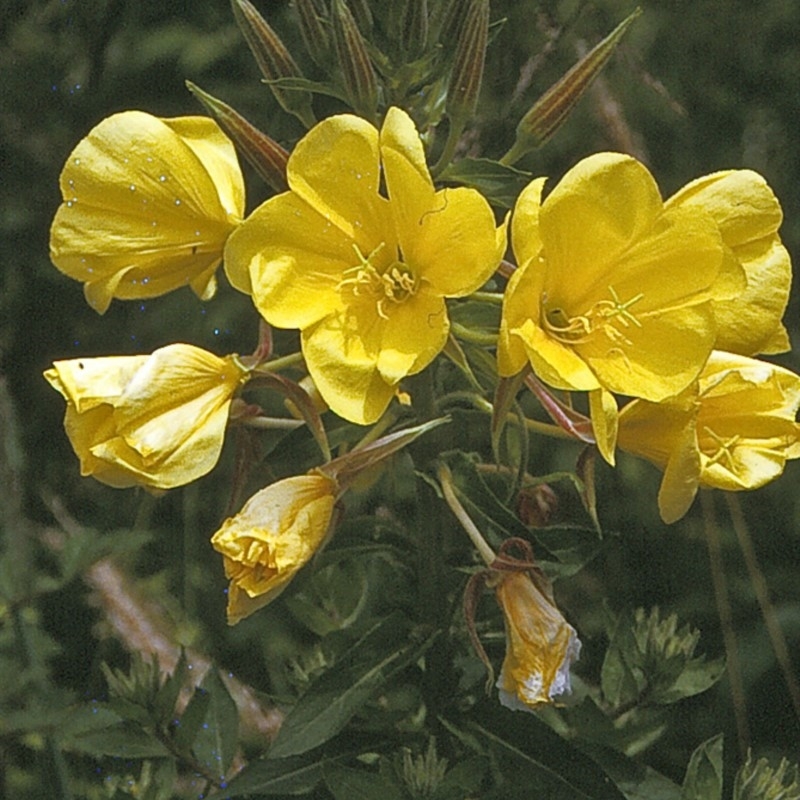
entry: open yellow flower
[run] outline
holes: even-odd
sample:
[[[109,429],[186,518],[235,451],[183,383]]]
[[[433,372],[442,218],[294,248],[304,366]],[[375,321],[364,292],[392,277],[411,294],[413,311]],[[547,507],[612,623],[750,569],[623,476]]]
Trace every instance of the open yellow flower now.
[[[328,118],[311,130],[297,145],[288,162],[287,175],[290,191],[265,201],[232,235],[225,249],[225,268],[233,286],[249,294],[263,317],[275,327],[300,328],[303,354],[314,382],[328,405],[340,416],[363,425],[375,421],[383,413],[402,379],[425,368],[443,348],[450,328],[444,297],[460,297],[475,291],[488,279],[501,260],[505,247],[505,227],[496,228],[492,209],[477,191],[463,187],[436,191],[426,165],[422,143],[410,117],[398,108],[391,108],[380,131],[362,119],[348,114]]]
[[[234,624],[275,599],[322,545],[329,531],[339,487],[335,480],[318,472],[281,480],[261,490],[250,498],[239,513],[225,521],[211,539],[212,546],[224,556],[225,575],[229,580],[227,616],[229,624]]]
[[[730,254],[744,268],[748,286],[733,299],[716,301],[713,306],[717,325],[716,349],[747,355],[781,353],[791,349],[787,333],[781,322],[789,297],[791,281],[791,259],[778,234],[783,217],[779,202],[762,176],[750,170],[734,170],[715,173],[693,181],[666,202],[666,206],[697,210],[712,216],[719,228],[724,243]]]
[[[113,298],[130,299],[156,297],[187,284],[203,299],[212,297],[216,289],[215,271],[220,262],[225,241],[244,215],[244,185],[233,145],[213,120],[202,117],[160,119],[140,111],[126,111],[103,120],[73,149],[59,178],[63,201],[53,221],[50,240],[51,258],[56,267],[69,276],[84,283],[85,298],[94,309],[103,314]]]
[[[711,300],[745,285],[740,266],[725,259],[721,235],[713,217],[694,207],[664,206],[654,179],[644,166],[630,156],[602,152],[586,158],[570,170],[542,203],[543,179],[534,180],[519,196],[512,219],[512,243],[518,266],[506,289],[498,348],[499,372],[506,377],[518,373],[529,361],[536,375],[557,389],[585,391],[604,390],[659,401],[681,392],[697,377],[715,342],[716,330]],[[609,412],[611,404],[596,402],[597,407]]]
[[[567,623],[554,601],[544,578],[531,571],[511,571],[502,574],[495,590],[497,600],[503,612],[507,639],[506,654],[497,683],[501,703],[512,710],[530,710],[541,704],[551,703],[557,697],[570,691],[570,666],[579,656],[581,644],[573,627]]]
[[[660,513],[665,522],[674,522],[685,514],[700,486],[735,491],[758,488],[782,474],[787,460],[800,457],[800,427],[795,420],[800,401],[800,376],[778,366],[743,356],[714,351],[699,378],[696,396],[692,391],[667,403],[658,404],[637,400],[625,406],[619,414],[619,447],[650,461],[665,471],[658,498]]]
[[[235,356],[220,357],[188,344],[174,344],[155,351],[150,355],[89,358],[55,362],[44,376],[67,400],[64,427],[81,464],[81,472],[114,487],[144,486],[159,489],[167,489],[186,484],[209,472],[219,459],[232,396],[250,375]]]

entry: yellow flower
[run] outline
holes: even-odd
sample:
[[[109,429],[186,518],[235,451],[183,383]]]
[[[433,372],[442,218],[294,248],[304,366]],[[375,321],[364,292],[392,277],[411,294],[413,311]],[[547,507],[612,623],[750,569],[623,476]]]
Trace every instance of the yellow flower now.
[[[714,311],[718,329],[715,348],[744,355],[769,354],[789,351],[790,347],[787,333],[780,321],[788,301],[791,282],[791,260],[777,233],[783,219],[780,205],[764,178],[749,169],[715,173],[691,182],[666,202],[666,206],[697,210],[711,215],[718,225],[723,241],[731,256],[744,268],[748,286],[733,299],[714,302]]]
[[[542,203],[543,178],[533,181],[518,198],[512,220],[512,243],[518,266],[506,289],[498,348],[499,372],[506,377],[517,373],[529,362],[538,377],[558,389],[591,391],[601,389],[656,401],[678,394],[697,377],[714,344],[716,331],[711,299],[745,285],[740,266],[725,260],[721,236],[713,217],[699,209],[676,205],[665,208],[654,180],[644,166],[625,154],[600,153],[578,162]],[[595,397],[596,409],[611,412],[611,403]],[[613,429],[613,419],[607,419],[606,428]]]
[[[338,415],[365,425],[378,419],[394,395],[400,380],[425,368],[443,348],[450,328],[444,297],[460,297],[475,291],[488,279],[501,260],[505,247],[505,227],[497,229],[488,202],[474,189],[458,188],[436,191],[427,168],[422,143],[410,117],[398,108],[391,108],[380,132],[367,121],[351,115],[334,116],[317,125],[297,146],[288,161],[287,176],[290,191],[266,201],[232,235],[225,249],[225,268],[233,286],[251,295],[262,316],[275,327],[300,328],[303,354],[314,382],[327,403]]]
[[[778,366],[743,356],[714,351],[699,378],[696,396],[690,391],[670,402],[658,404],[635,400],[620,411],[618,444],[622,449],[649,460],[664,471],[658,502],[662,518],[669,523],[680,519],[690,507],[699,486],[735,491],[758,488],[782,474],[787,460],[800,457],[800,428],[795,420],[800,401],[800,376]]]
[[[175,344],[156,350],[152,355],[107,357],[58,361],[43,376],[68,400],[64,427],[81,464],[81,472],[114,487],[143,486],[160,489],[168,489],[191,482],[210,471],[217,462],[222,446],[231,398],[249,374],[235,356],[219,357],[199,348],[184,344]]]
[[[570,691],[570,665],[578,658],[581,644],[574,629],[568,624],[555,604],[547,582],[535,570],[515,571],[501,573],[500,581],[495,590],[497,600],[504,614],[507,642],[506,654],[497,684],[502,705],[515,710],[530,710],[541,704],[550,703],[557,697]]]
[[[211,539],[212,546],[223,555],[226,577],[230,579],[227,614],[229,624],[234,624],[270,602],[277,596],[323,544],[330,527],[335,503],[339,490],[335,480],[318,472],[281,480],[257,492],[234,517],[227,519]]]
[[[216,289],[215,271],[220,262],[225,241],[244,214],[244,184],[233,146],[213,120],[201,117],[161,119],[139,111],[127,111],[102,120],[73,150],[59,178],[63,200],[52,224],[50,246],[52,263],[68,276],[83,282],[87,303],[103,314],[114,297],[127,299],[155,297],[187,284],[203,299],[212,297]]]

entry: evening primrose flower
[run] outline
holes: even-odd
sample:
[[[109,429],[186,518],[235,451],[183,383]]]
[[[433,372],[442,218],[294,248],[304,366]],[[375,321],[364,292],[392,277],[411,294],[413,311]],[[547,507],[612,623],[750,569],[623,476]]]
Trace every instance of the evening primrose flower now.
[[[250,498],[239,513],[225,521],[211,539],[212,546],[223,555],[226,576],[229,580],[227,614],[229,624],[233,625],[275,599],[322,545],[329,531],[339,488],[335,480],[323,474],[313,472],[306,475],[296,476],[281,480],[261,490]]]
[[[758,488],[782,474],[787,460],[800,457],[800,428],[795,420],[800,401],[800,376],[778,366],[739,355],[714,351],[699,378],[696,394],[691,390],[669,402],[656,404],[636,399],[620,411],[618,444],[620,448],[649,460],[665,472],[658,497],[660,514],[666,523],[674,522],[685,514],[700,486],[736,491]]]
[[[716,330],[711,300],[744,287],[740,265],[725,259],[722,238],[713,217],[696,207],[664,206],[654,179],[641,163],[623,154],[601,153],[585,158],[569,171],[543,202],[541,196],[545,179],[534,180],[519,196],[512,216],[512,243],[518,266],[506,289],[498,345],[499,374],[513,376],[529,363],[542,381],[563,390],[593,391],[597,409],[609,414],[608,391],[659,402],[684,390],[698,375],[715,342]],[[597,403],[597,389],[603,389],[606,397]]]
[[[154,297],[188,284],[201,299],[209,299],[216,291],[215,271],[221,260],[224,243],[244,215],[244,185],[233,145],[213,120],[202,117],[161,119],[139,111],[126,111],[103,120],[73,149],[59,178],[63,201],[53,221],[50,242],[51,258],[58,270],[83,283],[86,300],[97,312],[104,313],[113,298],[129,299]]]
[[[341,115],[324,120],[299,141],[286,166],[290,190],[265,202],[233,233],[225,248],[225,269],[233,286],[251,295],[261,315],[273,326],[300,329],[303,354],[310,373],[323,398],[337,415],[365,425],[379,418],[394,395],[401,380],[424,369],[444,347],[450,326],[444,298],[471,294],[489,278],[501,260],[505,247],[505,227],[497,228],[488,202],[473,188],[453,188],[436,191],[426,165],[422,143],[411,119],[403,110],[391,108],[380,131],[359,116]]]
[[[167,489],[186,484],[208,473],[215,465],[220,455],[232,397],[250,374],[234,355],[219,357],[200,348],[185,344],[172,344],[148,355],[90,358],[58,361],[43,374],[50,384],[63,395],[67,402],[65,429],[81,465],[81,472],[114,487],[143,486],[158,489]]]
[[[717,328],[716,349],[747,355],[780,353],[790,350],[789,338],[780,320],[788,303],[791,281],[791,259],[778,234],[783,217],[779,202],[762,176],[750,170],[734,170],[715,173],[693,181],[666,202],[666,208],[679,207],[709,214],[718,225],[726,250],[743,268],[747,278],[747,287],[733,299],[715,301],[713,305]]]

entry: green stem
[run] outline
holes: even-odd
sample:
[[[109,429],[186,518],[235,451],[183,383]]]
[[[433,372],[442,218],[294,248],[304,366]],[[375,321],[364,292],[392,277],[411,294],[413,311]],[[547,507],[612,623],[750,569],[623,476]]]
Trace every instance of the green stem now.
[[[472,299],[497,305],[502,305],[504,298],[504,293],[499,293],[484,291],[477,291],[468,296]]]
[[[466,123],[466,119],[460,118],[450,120],[450,127],[444,148],[437,162],[431,169],[431,174],[435,178],[448,166],[452,159],[463,131]]]
[[[261,363],[253,371],[256,375],[260,372],[274,373],[284,369],[292,367],[302,363],[303,359],[302,352],[296,352]]]
[[[496,555],[484,538],[456,496],[453,484],[451,471],[446,464],[440,463],[438,471],[438,476],[446,502],[470,538],[486,565],[491,566],[496,559]]]
[[[479,345],[492,346],[496,346],[498,333],[482,333],[469,328],[456,322],[451,322],[451,330],[454,335],[463,340]]]

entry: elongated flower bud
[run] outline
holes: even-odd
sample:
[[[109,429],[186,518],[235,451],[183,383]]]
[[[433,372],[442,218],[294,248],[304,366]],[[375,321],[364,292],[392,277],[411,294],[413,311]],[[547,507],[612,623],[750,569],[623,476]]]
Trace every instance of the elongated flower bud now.
[[[237,22],[258,64],[260,70],[268,82],[284,78],[300,78],[304,76],[280,38],[248,0],[232,0],[232,9]],[[270,88],[278,102],[284,110],[298,117],[306,127],[312,127],[316,122],[311,107],[311,93],[300,90],[287,90],[270,83]]]
[[[378,90],[376,75],[361,34],[352,13],[343,0],[334,0],[332,19],[333,39],[346,93],[353,108],[360,115],[370,120],[374,119],[377,107]]]
[[[330,38],[328,32],[321,19],[314,0],[295,0],[295,4],[298,14],[300,31],[307,51],[314,62],[321,66],[328,63],[330,52]]]
[[[537,148],[544,144],[564,122],[580,98],[589,87],[608,61],[633,21],[643,12],[638,8],[580,60],[561,78],[541,96],[519,122],[516,133],[516,140],[511,150],[502,159],[503,163],[512,164],[528,152]]]
[[[488,35],[489,11],[489,0],[470,0],[459,34],[446,101],[446,110],[451,120],[465,121],[472,115],[477,104],[483,72]]]
[[[362,34],[366,35],[371,32],[373,25],[373,20],[372,13],[369,6],[368,0],[348,0],[348,6],[351,11]]]
[[[412,57],[418,57],[424,50],[428,35],[428,7],[427,0],[409,0],[405,7],[401,32],[402,49]]]
[[[275,192],[280,193],[288,188],[286,181],[286,165],[289,155],[287,151],[272,139],[254,126],[230,106],[202,90],[190,81],[186,81],[187,87],[217,121],[220,126],[234,142],[241,153],[256,171]]]

